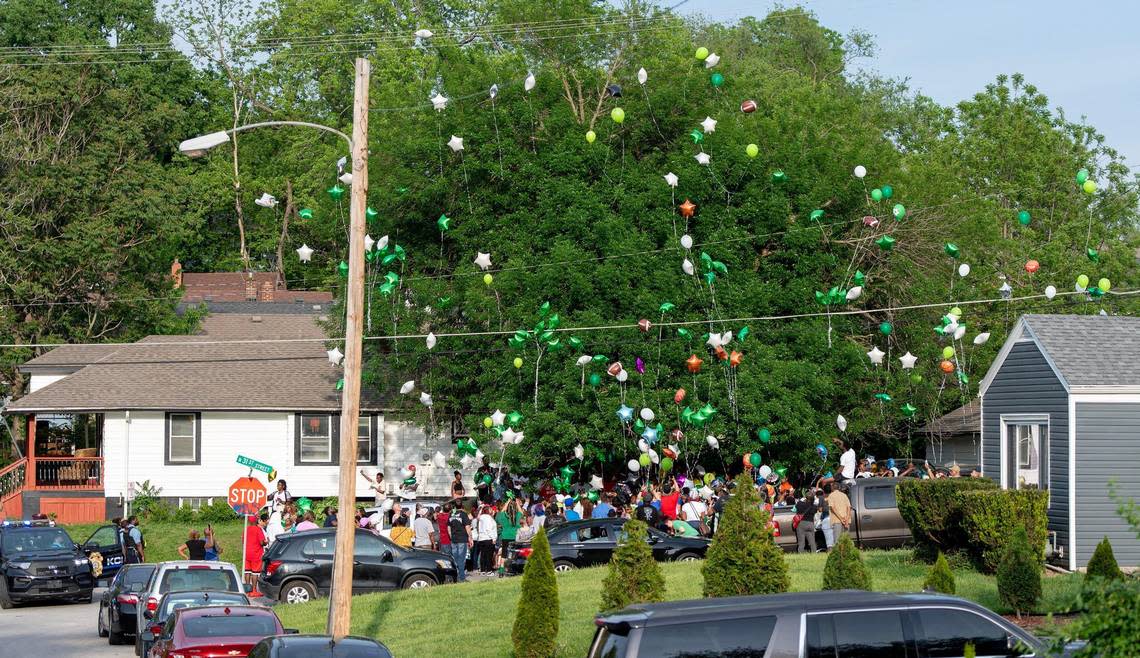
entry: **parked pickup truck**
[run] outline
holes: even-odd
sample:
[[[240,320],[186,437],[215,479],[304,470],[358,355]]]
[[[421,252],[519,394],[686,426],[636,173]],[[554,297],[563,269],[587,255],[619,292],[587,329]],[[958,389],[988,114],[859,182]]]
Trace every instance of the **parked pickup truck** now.
[[[910,542],[911,534],[897,507],[895,489],[899,481],[895,478],[875,478],[855,479],[845,490],[853,506],[852,519],[849,534],[859,548],[898,548]],[[789,552],[797,551],[796,533],[791,524],[795,513],[793,507],[777,506],[773,510],[773,519],[778,524],[779,534],[775,539],[777,545]],[[822,549],[825,545],[822,530],[817,528],[817,546]]]

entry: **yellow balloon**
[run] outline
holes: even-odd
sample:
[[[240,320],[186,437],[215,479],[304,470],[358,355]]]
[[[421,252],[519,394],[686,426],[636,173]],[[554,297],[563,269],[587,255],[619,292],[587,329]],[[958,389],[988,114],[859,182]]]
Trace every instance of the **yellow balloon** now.
[[[1094,181],[1090,180],[1086,180],[1082,185],[1083,191],[1088,194],[1092,194],[1096,192],[1096,185]]]
[[[588,130],[585,136],[587,143],[593,143],[596,139],[596,133],[592,130]]]
[[[948,360],[954,357],[955,353],[955,349],[950,346],[945,346],[942,352],[943,358]]]
[[[515,357],[513,361],[513,366],[517,369],[521,368],[523,364],[523,359],[520,357]]]
[[[624,122],[625,116],[624,110],[620,107],[615,107],[611,112],[611,117],[614,122],[620,124]]]
[[[702,46],[697,49],[695,53],[695,58],[698,60],[705,60],[710,54],[707,48]]]
[[[483,420],[483,424],[485,428],[491,428],[493,425],[493,420],[489,417],[485,417]]]
[[[1077,278],[1076,282],[1079,287],[1083,288],[1087,288],[1090,280],[1088,276],[1084,274],[1080,274]]]
[[[492,284],[493,280],[493,276],[489,273],[488,273],[483,276],[483,282],[488,286]]]
[[[1111,287],[1111,281],[1107,278],[1101,278],[1098,282],[1097,286],[1100,290],[1104,292],[1108,292]]]
[[[948,315],[949,315],[955,318],[960,318],[962,315],[962,310],[958,307],[954,307],[950,309]]]
[[[749,157],[754,158],[758,156],[759,150],[758,145],[751,143],[746,146],[746,152]]]

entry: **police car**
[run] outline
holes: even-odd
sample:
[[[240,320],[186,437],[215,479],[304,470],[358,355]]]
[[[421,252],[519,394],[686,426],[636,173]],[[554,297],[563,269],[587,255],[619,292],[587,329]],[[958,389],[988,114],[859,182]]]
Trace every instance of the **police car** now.
[[[90,560],[63,528],[57,527],[48,520],[5,522],[0,525],[0,608],[8,609],[17,603],[42,600],[62,599],[86,603],[91,601],[95,581]]]

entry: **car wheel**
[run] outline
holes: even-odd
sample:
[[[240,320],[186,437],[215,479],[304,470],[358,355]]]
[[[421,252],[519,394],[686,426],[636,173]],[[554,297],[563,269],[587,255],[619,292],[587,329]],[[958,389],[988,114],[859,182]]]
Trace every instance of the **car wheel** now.
[[[559,560],[554,562],[553,566],[555,573],[563,573],[573,571],[576,567],[572,562]]]
[[[410,577],[404,581],[403,586],[406,589],[424,589],[432,586],[436,584],[436,582],[432,577],[422,574],[418,574]]]
[[[141,638],[141,634],[136,634],[135,639],[135,645],[134,649],[135,655],[141,657],[145,655],[143,644]]]
[[[107,637],[108,633],[103,624],[103,609],[102,605],[100,605],[97,623],[97,631],[99,637]]]
[[[108,633],[107,636],[109,645],[121,645],[125,643],[124,634],[120,632],[117,632],[112,629],[108,629]]]
[[[698,555],[693,553],[682,553],[675,558],[675,561],[680,562],[692,562],[700,560],[702,558]]]
[[[316,598],[316,591],[314,587],[305,581],[293,581],[286,584],[280,589],[279,600],[284,603],[293,604],[306,603]]]

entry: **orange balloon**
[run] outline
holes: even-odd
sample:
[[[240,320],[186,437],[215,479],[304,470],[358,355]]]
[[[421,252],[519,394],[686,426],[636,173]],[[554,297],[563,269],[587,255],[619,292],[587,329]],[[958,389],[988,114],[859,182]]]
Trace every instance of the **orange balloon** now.
[[[940,367],[943,372],[948,374],[954,372],[955,368],[954,364],[948,360],[944,360],[940,362]]]
[[[638,321],[638,325],[639,329],[643,332],[648,332],[651,327],[651,322],[647,319],[642,319]]]
[[[729,360],[731,366],[735,368],[735,367],[739,366],[743,358],[743,354],[737,351],[733,351],[730,355]]]
[[[682,217],[687,218],[693,218],[697,206],[687,199],[679,207]]]
[[[698,373],[701,369],[703,362],[697,355],[693,354],[686,361],[686,365],[689,372],[694,373]]]
[[[744,454],[742,460],[742,462],[746,470],[751,470],[750,456],[749,454]]]
[[[679,404],[683,402],[687,394],[686,390],[684,388],[680,388],[675,392],[674,399],[674,403]]]
[[[1038,271],[1040,266],[1039,261],[1030,259],[1032,260],[1027,261],[1024,268],[1028,273],[1032,274]]]
[[[624,369],[620,361],[616,361],[610,365],[607,369],[607,373],[612,376],[616,376]]]
[[[715,349],[716,356],[721,360],[728,360],[729,356],[726,350],[721,346],[717,346]]]

